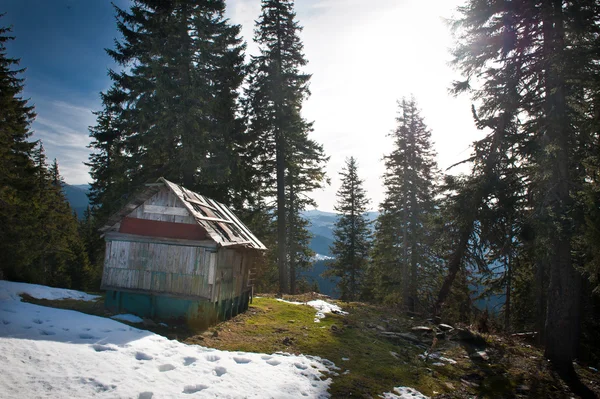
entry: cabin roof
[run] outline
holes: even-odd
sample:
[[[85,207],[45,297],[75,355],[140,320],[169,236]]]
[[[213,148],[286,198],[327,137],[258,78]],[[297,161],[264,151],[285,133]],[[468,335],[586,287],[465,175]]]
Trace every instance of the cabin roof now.
[[[120,210],[109,218],[107,222],[100,230],[105,233],[110,230],[125,217],[165,187],[178,197],[191,216],[195,219],[196,223],[206,230],[208,237],[220,246],[229,247],[237,246],[262,250],[267,250],[264,245],[241,221],[229,208],[225,205],[180,186],[161,177],[156,183],[149,185],[146,189],[139,193]]]

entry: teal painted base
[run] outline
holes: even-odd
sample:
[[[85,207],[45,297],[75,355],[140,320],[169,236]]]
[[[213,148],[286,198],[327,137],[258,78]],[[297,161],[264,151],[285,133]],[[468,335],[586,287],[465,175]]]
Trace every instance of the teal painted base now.
[[[148,318],[174,323],[186,323],[197,328],[206,328],[220,321],[226,320],[248,309],[250,297],[249,292],[230,300],[225,300],[215,303],[210,302],[203,299],[184,299],[159,295],[109,290],[106,293],[105,306],[109,311],[120,313],[131,313],[144,318]]]

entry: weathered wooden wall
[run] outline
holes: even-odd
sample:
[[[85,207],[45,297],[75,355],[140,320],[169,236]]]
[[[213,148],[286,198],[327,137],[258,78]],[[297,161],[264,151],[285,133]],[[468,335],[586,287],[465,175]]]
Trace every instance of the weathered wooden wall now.
[[[212,287],[216,276],[216,264],[217,256],[216,249],[193,246],[179,245],[148,241],[147,242],[114,240],[108,238],[106,244],[106,255],[102,283],[103,289],[114,288],[121,288],[132,290],[150,291],[158,294],[162,293],[180,296],[198,296],[211,299],[213,295]]]
[[[250,252],[246,250],[242,250],[221,248],[217,254],[216,278],[213,292],[212,301],[230,300],[234,298],[238,297],[249,289],[248,284],[248,272]]]
[[[189,213],[177,196],[172,193],[169,189],[165,187],[159,192],[146,201],[145,203],[134,210],[128,217],[158,221],[179,223],[192,224],[197,224],[196,220]],[[145,205],[175,208],[180,208],[185,216],[145,212],[144,209]]]

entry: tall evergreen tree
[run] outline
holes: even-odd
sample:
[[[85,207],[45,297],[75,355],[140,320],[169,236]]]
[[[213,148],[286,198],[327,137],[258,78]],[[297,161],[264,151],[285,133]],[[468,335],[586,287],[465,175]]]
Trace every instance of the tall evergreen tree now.
[[[255,178],[263,189],[262,195],[269,198],[275,186],[277,235],[277,261],[280,291],[287,292],[295,279],[296,255],[305,252],[305,240],[298,240],[305,233],[296,234],[295,230],[300,228],[299,224],[289,222],[297,219],[306,202],[303,198],[306,194],[322,184],[325,176],[321,166],[326,160],[322,147],[307,137],[313,126],[301,116],[303,101],[309,96],[308,83],[311,76],[300,71],[307,62],[303,53],[303,46],[299,36],[301,28],[296,20],[293,0],[262,0],[262,14],[258,19],[255,34],[255,42],[259,45],[260,55],[252,57],[248,89],[246,91],[246,107],[249,118],[250,153],[255,165]]]
[[[18,68],[19,60],[9,57],[5,43],[15,39],[10,34],[11,28],[0,27],[0,273],[6,278],[18,278],[21,274],[20,270],[26,267],[31,261],[29,246],[32,242],[28,237],[30,226],[29,221],[32,210],[31,197],[35,174],[35,169],[31,157],[35,143],[30,141],[30,126],[35,116],[34,110],[22,96],[24,78],[20,77],[24,69]]]
[[[334,242],[331,248],[331,253],[334,259],[327,264],[328,269],[327,274],[339,278],[338,289],[342,300],[351,301],[361,298],[363,278],[369,259],[371,241],[369,223],[366,214],[369,201],[363,186],[363,182],[358,175],[358,166],[355,158],[351,157],[346,160],[345,168],[340,172],[341,186],[337,194],[338,199],[335,208],[339,215],[334,228]]]
[[[576,269],[577,258],[574,254],[573,240],[577,227],[583,223],[577,216],[576,187],[587,187],[592,180],[585,172],[583,161],[596,135],[593,131],[597,118],[598,34],[599,4],[595,1],[572,2],[559,0],[547,1],[522,0],[508,3],[471,0],[460,10],[462,15],[456,25],[459,29],[459,39],[455,54],[456,64],[467,79],[456,84],[457,92],[469,91],[480,105],[474,113],[480,126],[493,131],[487,140],[489,150],[475,156],[484,166],[484,178],[472,197],[472,209],[479,209],[500,175],[495,173],[504,153],[514,152],[519,164],[528,169],[521,182],[526,184],[537,221],[533,226],[535,253],[538,257],[535,275],[542,277],[548,274],[545,338],[546,355],[559,370],[572,372],[572,359],[576,356],[580,322],[581,275]],[[454,261],[450,263],[449,278],[457,270],[465,243],[456,246]],[[446,283],[439,297],[441,302],[450,285]],[[484,81],[471,84],[484,76]]]
[[[90,130],[92,141],[91,147],[98,151],[90,156],[90,164],[95,181],[92,187],[91,199],[101,212],[108,213],[119,207],[124,195],[136,190],[144,183],[162,176],[235,207],[240,207],[246,196],[240,194],[248,189],[244,175],[245,165],[242,159],[244,147],[244,125],[238,114],[238,92],[244,77],[244,45],[239,37],[240,27],[229,23],[224,15],[225,1],[172,0],[159,2],[148,0],[137,0],[128,12],[115,6],[118,30],[123,36],[108,53],[124,70],[108,72],[114,85],[102,95],[104,109],[98,114],[98,124]]]
[[[391,134],[394,140],[394,148],[390,155],[385,156],[386,171],[384,175],[384,183],[386,194],[384,201],[380,206],[381,213],[376,225],[374,253],[374,266],[379,277],[380,297],[401,295],[401,301],[409,310],[414,311],[418,297],[418,286],[419,274],[431,264],[430,244],[426,226],[427,220],[434,210],[434,191],[437,174],[437,167],[431,141],[431,134],[421,117],[414,97],[400,101],[397,120],[398,126]]]

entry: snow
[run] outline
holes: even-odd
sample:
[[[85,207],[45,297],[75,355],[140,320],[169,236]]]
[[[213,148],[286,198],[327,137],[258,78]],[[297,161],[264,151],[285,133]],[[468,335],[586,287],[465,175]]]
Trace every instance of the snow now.
[[[404,387],[395,387],[394,390],[395,393],[384,393],[381,397],[384,399],[429,399],[428,397],[422,394],[418,391],[412,388]]]
[[[297,305],[302,305],[306,303],[301,302],[289,301],[278,298],[279,299],[275,299],[278,301],[290,304]]]
[[[314,258],[313,256],[313,261],[331,260],[335,258],[330,256],[319,254],[315,254]]]
[[[428,353],[426,350],[423,354],[419,354],[418,357],[422,360],[437,360],[441,361],[437,363],[443,362],[454,365],[458,362],[454,360],[446,357],[441,356],[441,354],[437,352]],[[436,365],[435,362],[434,365]]]
[[[323,300],[315,300],[304,303],[302,302],[287,301],[282,299],[277,299],[278,301],[290,304],[297,305],[309,305],[317,310],[314,320],[315,323],[319,323],[321,319],[325,318],[325,314],[329,313],[333,313],[345,315],[349,313],[342,311],[340,307],[334,304],[327,302]]]
[[[85,301],[96,301],[100,296],[92,295],[78,291],[51,287],[39,285],[23,283],[11,282],[4,280],[0,280],[0,301],[12,299],[15,300],[20,300],[20,294],[26,294],[37,299],[55,300],[74,299]]]
[[[117,315],[111,316],[112,319],[129,322],[132,323],[142,323],[143,319],[135,315],[129,314],[121,314]]]
[[[308,305],[313,307],[318,310],[315,316],[314,322],[320,322],[320,318],[321,319],[325,318],[325,314],[330,313],[334,313],[346,315],[349,313],[342,311],[340,307],[334,304],[321,300],[314,300],[306,303]]]
[[[34,292],[38,295],[52,295],[53,299],[64,297],[91,300],[83,293],[38,286],[21,285],[0,281],[0,361],[3,371],[0,380],[0,398],[38,397],[43,398],[67,397],[80,398],[175,398],[191,396],[197,398],[328,398],[327,389],[332,380],[324,375],[336,366],[326,359],[301,355],[234,352],[221,351],[194,345],[188,345],[109,319],[67,310],[44,307],[19,301],[18,292]]]

